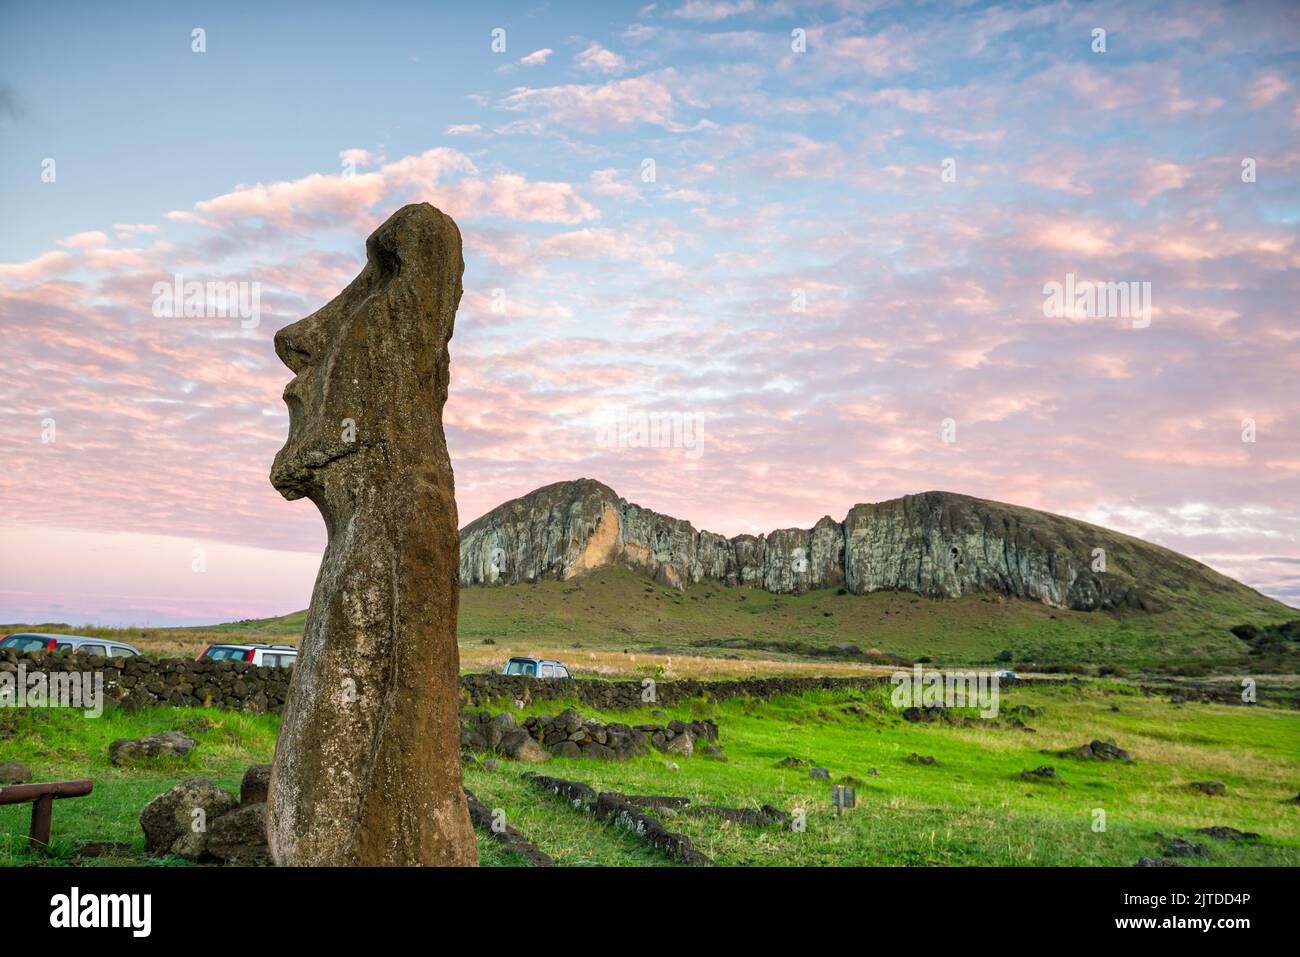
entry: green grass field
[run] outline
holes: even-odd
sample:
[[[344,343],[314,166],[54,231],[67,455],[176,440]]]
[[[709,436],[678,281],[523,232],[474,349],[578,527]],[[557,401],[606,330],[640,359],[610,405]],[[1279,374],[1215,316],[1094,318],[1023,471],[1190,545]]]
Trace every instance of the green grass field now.
[[[1140,856],[1160,856],[1174,835],[1203,844],[1209,856],[1182,858],[1191,865],[1300,865],[1300,713],[1282,708],[1172,703],[1119,682],[1090,681],[1076,684],[1022,686],[1003,693],[1002,708],[1023,704],[1042,712],[1025,720],[1036,730],[908,724],[888,702],[887,689],[823,692],[765,702],[745,698],[665,709],[670,718],[712,717],[720,725],[725,764],[697,754],[672,771],[657,751],[621,764],[558,758],[537,766],[500,759],[494,771],[479,760],[465,768],[466,783],[488,807],[503,809],[510,824],[563,865],[666,865],[671,863],[632,834],[593,820],[524,780],[530,769],[623,793],[685,796],[714,805],[806,811],[806,831],[738,825],[715,818],[667,814],[662,819],[720,865],[1132,865]],[[127,851],[82,863],[184,863],[145,860],[138,817],[146,802],[183,778],[202,775],[235,792],[248,764],[270,761],[279,718],[205,710],[160,708],[134,713],[111,711],[95,721],[64,711],[9,711],[0,721],[0,760],[23,759],[41,780],[92,777],[94,795],[56,803],[51,854],[34,857],[24,849],[28,807],[0,807],[0,865],[73,862],[82,843],[108,841],[129,844]],[[106,759],[108,742],[171,728],[193,734],[201,745],[183,761],[132,770],[112,768]],[[1136,764],[1085,761],[1040,754],[1111,736],[1134,756]],[[838,820],[830,804],[830,784],[847,776],[857,779],[858,806]],[[1194,835],[1194,829],[1216,824],[1260,833],[1259,841],[1230,842]],[[480,859],[491,866],[520,863],[486,834],[480,834]],[[1046,763],[1055,766],[1066,786],[1024,783],[1017,774]],[[787,755],[830,769],[831,781],[812,781],[807,770],[775,767]],[[1205,797],[1187,786],[1202,779],[1223,781],[1227,797]],[[604,714],[578,709],[606,721],[664,720],[645,712]],[[933,766],[910,763],[912,752],[936,758]],[[1094,831],[1097,809],[1105,812],[1105,831]],[[556,713],[559,704],[519,713]]]

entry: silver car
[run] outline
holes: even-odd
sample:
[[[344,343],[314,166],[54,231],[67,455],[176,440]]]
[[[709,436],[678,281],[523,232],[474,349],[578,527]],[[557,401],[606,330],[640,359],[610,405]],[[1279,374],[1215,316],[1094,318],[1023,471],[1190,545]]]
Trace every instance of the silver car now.
[[[107,657],[123,658],[139,656],[139,650],[130,644],[101,638],[56,634],[32,633],[12,633],[0,640],[0,649],[14,649],[20,652],[49,650],[66,653],[91,654]]]

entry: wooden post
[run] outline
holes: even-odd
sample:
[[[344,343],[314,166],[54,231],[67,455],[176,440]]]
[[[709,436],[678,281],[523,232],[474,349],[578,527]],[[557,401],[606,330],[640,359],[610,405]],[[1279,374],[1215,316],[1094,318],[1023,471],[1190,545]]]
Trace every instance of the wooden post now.
[[[33,803],[30,829],[29,834],[29,849],[35,850],[48,848],[51,831],[52,806],[54,795],[47,793],[36,799]]]
[[[54,799],[81,797],[92,793],[94,783],[90,780],[76,780],[71,781],[24,784],[0,787],[0,805],[23,803],[33,803],[29,836],[29,849],[48,848],[51,831],[52,805]]]

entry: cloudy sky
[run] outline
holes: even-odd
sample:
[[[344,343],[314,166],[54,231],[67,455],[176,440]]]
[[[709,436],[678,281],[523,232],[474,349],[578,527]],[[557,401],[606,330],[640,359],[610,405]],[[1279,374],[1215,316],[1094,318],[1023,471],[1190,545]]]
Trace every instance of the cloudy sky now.
[[[457,319],[446,421],[462,525],[502,501],[558,479],[597,477],[631,500],[725,534],[807,525],[859,503],[938,488],[1081,516],[1183,551],[1270,594],[1300,604],[1300,175],[1300,12],[1288,3],[816,3],[676,1],[656,4],[212,4],[5,4],[0,19],[0,620],[175,624],[277,614],[305,607],[325,534],[311,504],[282,501],[265,477],[288,426],[279,393],[290,376],[270,348],[275,330],[328,302],[362,266],[364,237],[402,203],[427,200],[455,217],[465,238],[465,296]],[[157,317],[153,285],[181,278],[256,288],[258,316]],[[1150,318],[1045,312],[1044,285],[1068,279],[1150,288]],[[683,441],[641,443],[637,424],[685,422]]]

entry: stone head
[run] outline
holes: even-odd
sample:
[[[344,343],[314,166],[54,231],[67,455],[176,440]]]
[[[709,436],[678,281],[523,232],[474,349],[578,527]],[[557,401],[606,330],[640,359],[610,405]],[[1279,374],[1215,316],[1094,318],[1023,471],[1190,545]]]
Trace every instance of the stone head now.
[[[378,468],[391,473],[403,464],[447,456],[440,419],[448,388],[448,343],[462,290],[463,262],[460,235],[454,222],[428,203],[405,205],[366,240],[367,261],[360,275],[333,300],[308,317],[280,329],[273,340],[278,357],[296,374],[282,393],[290,416],[289,435],[272,466],[271,483],[287,499],[310,498],[320,506],[331,483],[370,477]]]

